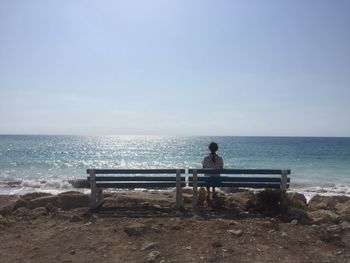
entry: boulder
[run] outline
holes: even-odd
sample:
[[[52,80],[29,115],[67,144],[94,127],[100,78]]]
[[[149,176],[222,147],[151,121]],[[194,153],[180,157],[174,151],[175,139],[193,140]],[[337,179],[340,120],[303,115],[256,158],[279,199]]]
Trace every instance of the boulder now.
[[[14,203],[13,209],[15,210],[21,207],[27,207],[29,203],[30,202],[26,199],[22,199],[22,198],[18,200]]]
[[[52,196],[52,194],[43,192],[35,192],[31,193],[28,193],[22,196],[21,195],[21,200],[25,200],[28,201],[34,199],[45,196]]]
[[[182,195],[183,199],[183,203],[186,204],[191,204],[192,202],[192,196],[193,198],[192,194],[185,194],[185,193]]]
[[[336,212],[340,215],[341,219],[341,220],[350,222],[350,201],[348,201],[344,203],[340,203],[336,204],[335,208]]]
[[[155,242],[147,242],[143,244],[141,248],[141,251],[147,250],[155,248],[158,244]]]
[[[341,226],[337,225],[332,225],[330,226],[325,226],[318,230],[318,234],[320,237],[320,239],[326,242],[339,241],[341,240],[342,233],[343,231]]]
[[[14,195],[1,195],[0,202],[0,215],[4,215],[3,216],[10,214],[14,210],[14,206],[15,202],[19,200],[19,197]]]
[[[0,208],[0,215],[4,216],[7,215],[11,214],[13,212],[14,208],[14,204],[12,203],[1,207]]]
[[[46,207],[50,205],[51,206],[63,209],[64,210],[68,210],[80,207],[88,207],[89,205],[90,199],[88,195],[78,194],[73,193],[75,194],[69,194],[60,195],[52,196],[45,196],[30,200],[27,207],[31,209],[33,209],[39,207]]]
[[[287,197],[289,202],[289,206],[295,207],[297,208],[306,209],[307,207],[307,201],[304,195],[299,193],[293,192],[291,193],[287,193]]]
[[[335,211],[335,208],[337,204],[341,204],[350,201],[350,197],[346,196],[324,196],[316,195],[309,201],[308,206],[308,208],[313,211],[321,209]]]
[[[291,206],[290,206],[287,211],[287,215],[289,220],[296,220],[302,224],[310,224],[312,220],[309,217],[306,211],[302,209]]]
[[[183,194],[188,194],[192,195],[193,193],[193,189],[191,188],[183,188],[182,191]]]
[[[348,222],[343,222],[340,224],[342,228],[342,230],[350,230],[350,223]]]
[[[75,195],[86,195],[78,191],[66,191],[68,192],[63,192],[58,194],[58,196],[70,195],[74,194]]]
[[[9,222],[6,218],[1,215],[0,216],[0,225],[8,225],[9,223]]]
[[[32,210],[33,214],[39,216],[48,214],[47,213],[47,211],[45,207],[38,207]]]
[[[147,260],[147,262],[152,263],[157,262],[160,257],[161,253],[158,251],[153,251],[149,253]]]
[[[312,211],[307,213],[308,217],[311,219],[314,224],[330,223],[334,223],[336,224],[340,222],[340,216],[336,214],[329,210],[318,210],[316,211]]]
[[[146,228],[147,227],[143,224],[139,223],[132,223],[132,224],[125,226],[124,231],[130,236],[140,236],[145,232]]]
[[[37,208],[38,207],[46,207],[49,203],[53,205],[55,207],[60,207],[60,200],[59,196],[42,196],[44,197],[40,197],[30,200],[27,206],[28,208],[33,209]]]
[[[207,193],[204,187],[200,187],[198,190],[198,205],[202,206],[204,203],[206,199]]]
[[[90,202],[90,198],[88,195],[82,194],[77,194],[73,193],[75,194],[68,194],[60,195],[59,197],[61,201],[61,205],[62,206],[58,207],[64,210],[68,210],[81,207],[89,207]]]
[[[254,193],[250,191],[245,191],[247,192],[239,192],[231,194],[230,198],[228,199],[232,202],[238,207],[239,207],[244,210],[247,210],[251,208],[256,206],[257,199],[255,193]]]
[[[29,217],[33,215],[31,210],[25,207],[21,207],[17,209],[12,213],[18,218],[19,217]]]
[[[243,232],[241,229],[236,229],[238,230],[227,230],[227,232],[233,235],[238,237],[242,236]]]

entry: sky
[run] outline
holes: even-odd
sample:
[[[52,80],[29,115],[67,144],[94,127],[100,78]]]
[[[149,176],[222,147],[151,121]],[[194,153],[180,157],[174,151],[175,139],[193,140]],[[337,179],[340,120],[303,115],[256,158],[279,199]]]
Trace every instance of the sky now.
[[[350,136],[350,1],[344,0],[264,0],[227,1],[223,0],[150,0],[134,1],[102,0],[98,1],[80,0],[30,0],[0,0],[0,134],[161,135],[292,136]]]

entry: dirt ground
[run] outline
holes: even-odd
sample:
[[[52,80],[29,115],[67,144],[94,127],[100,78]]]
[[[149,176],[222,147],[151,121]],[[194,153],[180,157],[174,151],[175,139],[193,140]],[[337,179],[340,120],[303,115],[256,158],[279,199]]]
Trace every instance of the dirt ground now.
[[[84,207],[65,211],[53,208],[39,208],[32,210],[22,207],[5,216],[1,216],[0,233],[0,262],[158,262],[324,262],[350,262],[350,229],[342,230],[336,238],[326,238],[322,226],[315,224],[302,224],[279,217],[270,217],[251,211],[245,211],[232,207],[213,207],[205,206],[197,211],[193,210],[190,204],[186,204],[185,209],[182,213],[177,213],[174,207],[174,192],[139,192],[132,191],[108,194],[103,208],[93,212]],[[0,205],[4,205],[16,197],[1,196]]]

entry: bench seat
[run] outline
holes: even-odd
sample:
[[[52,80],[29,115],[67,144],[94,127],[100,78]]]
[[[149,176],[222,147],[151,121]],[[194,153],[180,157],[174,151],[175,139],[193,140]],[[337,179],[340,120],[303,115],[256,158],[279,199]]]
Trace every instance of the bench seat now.
[[[195,208],[198,202],[197,197],[197,187],[224,187],[247,188],[260,188],[279,189],[286,190],[290,185],[290,178],[287,176],[291,174],[290,170],[257,169],[256,169],[189,169],[189,186],[193,187],[193,204]],[[214,175],[220,174],[220,176],[209,176],[213,174]]]
[[[99,207],[103,202],[103,189],[109,188],[124,189],[134,189],[138,188],[149,189],[157,189],[176,188],[176,204],[178,208],[182,205],[182,189],[185,185],[185,178],[180,175],[186,171],[183,169],[88,169],[87,172],[89,175],[86,180],[90,183],[91,191],[91,200],[90,207],[93,209]],[[140,176],[140,174],[148,174],[148,176]],[[164,176],[153,176],[161,174]],[[111,174],[115,174],[114,176],[110,176]]]

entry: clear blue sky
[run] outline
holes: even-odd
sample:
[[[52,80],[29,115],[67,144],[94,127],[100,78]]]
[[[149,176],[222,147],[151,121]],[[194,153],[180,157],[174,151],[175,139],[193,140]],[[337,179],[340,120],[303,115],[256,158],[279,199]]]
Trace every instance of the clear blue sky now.
[[[147,0],[139,1],[35,0],[0,0],[0,134],[139,134],[174,135],[253,135],[312,136],[350,136],[350,1],[345,0],[235,1]]]

